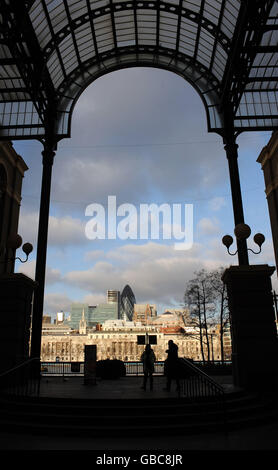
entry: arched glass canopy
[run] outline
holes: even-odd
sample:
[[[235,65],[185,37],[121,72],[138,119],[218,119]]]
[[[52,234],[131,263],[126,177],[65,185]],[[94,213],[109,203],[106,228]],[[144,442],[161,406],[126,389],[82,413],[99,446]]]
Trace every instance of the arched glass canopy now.
[[[38,139],[43,143],[42,160],[43,165],[35,276],[37,284],[33,300],[31,357],[40,358],[41,333],[45,276],[52,167],[58,141],[70,135],[71,117],[74,106],[83,90],[96,79],[104,74],[126,67],[146,66],[162,68],[176,73],[192,84],[202,98],[207,114],[208,131],[219,133],[223,138],[229,169],[235,226],[244,222],[244,217],[237,160],[236,136],[243,131],[277,129],[278,121],[278,2],[273,0],[50,0],[0,0],[0,140]],[[239,265],[248,265],[248,254],[246,240],[237,240]]]
[[[271,130],[278,126],[278,54],[277,50],[278,28],[278,3],[274,0],[170,0],[166,1],[73,0],[2,0],[0,10],[1,29],[0,34],[0,138],[9,140],[43,138],[51,131],[59,139],[70,136],[70,126],[72,110],[79,96],[88,85],[103,74],[125,67],[138,66],[160,67],[178,73],[193,85],[202,98],[207,112],[208,130],[224,134],[228,111],[230,124],[236,132],[251,130]]]

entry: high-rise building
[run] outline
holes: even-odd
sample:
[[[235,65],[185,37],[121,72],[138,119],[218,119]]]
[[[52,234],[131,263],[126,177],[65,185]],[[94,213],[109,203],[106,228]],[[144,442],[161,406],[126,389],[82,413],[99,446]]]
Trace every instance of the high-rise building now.
[[[64,312],[62,311],[58,312],[57,311],[56,320],[56,324],[60,324],[64,322],[65,318]]]
[[[120,303],[120,316],[122,319],[126,316],[130,322],[133,318],[134,312],[134,306],[136,302],[136,300],[133,292],[129,285],[126,285],[123,290],[121,294]]]
[[[120,291],[114,290],[107,290],[107,303],[118,303],[119,301],[120,295]]]
[[[74,302],[76,303],[71,304],[70,317],[68,324],[72,329],[77,330],[79,329],[79,324],[82,317],[82,313],[84,308],[84,313],[87,324],[89,321],[89,309],[87,304],[80,303]]]
[[[107,290],[107,302],[96,305],[90,306],[86,304],[76,302],[71,305],[70,318],[64,322],[75,330],[79,330],[80,322],[84,316],[87,328],[95,327],[98,324],[102,324],[108,320],[114,320],[124,318],[124,314],[129,320],[132,320],[133,314],[133,309],[135,301],[135,297],[130,287],[126,285],[122,293],[116,290]],[[57,322],[59,314],[64,312],[59,312],[57,315]],[[62,317],[64,321],[64,316]]]
[[[117,310],[117,318],[120,318],[120,291],[114,290],[107,290],[107,303],[111,305],[112,304],[116,306],[118,306],[114,308],[118,309]]]
[[[88,324],[88,326],[95,326],[98,324],[102,324],[107,320],[114,319],[118,319],[119,317],[119,307],[118,303],[114,302],[109,302],[111,303],[103,303],[98,305],[94,307],[89,307],[90,316],[90,320]]]

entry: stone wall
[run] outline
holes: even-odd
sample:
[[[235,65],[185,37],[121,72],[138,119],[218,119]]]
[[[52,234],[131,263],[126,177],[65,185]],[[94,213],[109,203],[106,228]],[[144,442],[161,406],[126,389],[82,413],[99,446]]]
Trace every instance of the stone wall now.
[[[84,335],[43,335],[42,340],[41,359],[43,362],[50,361],[55,361],[57,356],[62,361],[84,361],[84,348],[85,344],[97,344],[97,360],[110,359],[118,359],[128,361],[139,361],[142,353],[144,349],[144,345],[137,345],[137,335],[143,333],[98,331]],[[152,345],[157,361],[164,361],[167,355],[166,351],[169,339],[171,339],[179,346],[179,356],[198,360],[202,360],[199,339],[194,336],[179,334],[166,335],[162,333],[157,333],[157,345]],[[220,360],[220,346],[219,337],[213,339],[214,360]]]

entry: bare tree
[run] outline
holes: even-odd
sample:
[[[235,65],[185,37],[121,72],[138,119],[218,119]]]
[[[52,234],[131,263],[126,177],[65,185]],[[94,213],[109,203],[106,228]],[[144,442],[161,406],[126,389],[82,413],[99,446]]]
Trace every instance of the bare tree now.
[[[224,361],[224,335],[226,328],[229,323],[229,314],[226,287],[221,279],[224,269],[222,267],[212,271],[207,271],[203,269],[194,273],[195,277],[187,283],[184,298],[185,305],[189,308],[192,324],[198,329],[202,359],[210,362],[211,358],[211,344],[209,338],[209,332],[211,328],[219,324],[220,326],[220,336],[221,360]]]
[[[211,271],[209,275],[212,291],[214,292],[215,312],[215,317],[216,323],[220,324],[220,336],[221,358],[222,363],[225,359],[224,350],[224,335],[227,328],[230,324],[230,314],[228,304],[228,299],[226,286],[222,280],[222,276],[225,268],[221,267],[217,269],[212,271]]]
[[[184,298],[185,303],[189,309],[193,324],[199,329],[199,335],[201,352],[203,361],[211,361],[211,351],[209,337],[209,327],[211,326],[215,305],[213,301],[213,291],[210,279],[210,273],[203,269],[195,273],[195,278],[189,281],[186,287]]]
[[[188,283],[184,296],[185,304],[189,308],[191,319],[191,326],[198,328],[199,335],[200,347],[203,361],[205,361],[204,349],[203,344],[203,334],[202,319],[201,304],[199,287],[195,280],[193,280]]]

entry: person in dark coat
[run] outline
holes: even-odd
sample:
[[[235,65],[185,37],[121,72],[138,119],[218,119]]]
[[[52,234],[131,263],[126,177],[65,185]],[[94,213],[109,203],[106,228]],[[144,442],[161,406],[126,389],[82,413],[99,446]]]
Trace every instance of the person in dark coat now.
[[[173,379],[176,380],[177,388],[178,392],[180,390],[179,373],[178,346],[172,341],[174,340],[169,340],[168,344],[168,348],[165,352],[169,355],[168,356],[165,362],[165,374],[167,378],[167,382],[166,389],[168,391],[170,391],[171,387],[171,383]]]
[[[156,360],[156,358],[154,352],[149,344],[147,344],[145,350],[142,355],[141,358],[142,363],[143,361],[143,365],[144,379],[142,389],[146,390],[147,381],[149,376],[150,382],[150,390],[154,389],[153,388],[153,380],[154,364]]]

